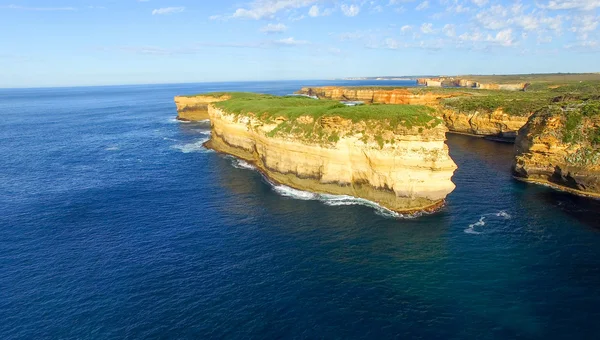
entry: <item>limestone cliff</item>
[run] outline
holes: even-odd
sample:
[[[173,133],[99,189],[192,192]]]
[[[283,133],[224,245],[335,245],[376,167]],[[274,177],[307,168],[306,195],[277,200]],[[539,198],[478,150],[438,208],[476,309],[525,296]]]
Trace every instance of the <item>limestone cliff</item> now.
[[[426,105],[437,110],[437,115],[444,120],[449,131],[453,132],[478,136],[493,136],[510,141],[514,140],[517,132],[527,121],[528,116],[515,116],[504,113],[500,108],[491,113],[480,112],[476,111],[470,112],[462,112],[443,105],[442,100],[459,97],[469,97],[473,95],[463,90],[437,92],[433,91],[424,91],[416,92],[406,88],[359,88],[328,86],[326,87],[305,87],[296,93],[316,96],[322,98],[340,100],[358,100],[366,103]]]
[[[208,108],[212,129],[212,135],[206,146],[215,150],[236,156],[252,163],[264,174],[274,181],[297,189],[319,193],[352,196],[367,199],[396,212],[405,213],[436,209],[443,205],[445,198],[456,186],[450,181],[456,166],[449,156],[445,140],[446,128],[441,124],[434,123],[408,127],[399,125],[390,129],[380,121],[355,121],[337,116],[315,117],[308,114],[293,118],[283,116],[265,120],[263,115],[258,116],[252,113],[231,113],[215,104],[209,104]],[[306,137],[309,131],[319,131],[318,136]]]
[[[588,109],[588,103],[564,107],[556,106],[551,106],[546,109],[536,112],[519,132],[515,146],[516,157],[513,172],[515,177],[526,181],[548,185],[553,187],[579,195],[586,196],[600,197],[600,116],[596,105],[596,111]]]
[[[440,77],[436,78],[421,78],[417,79],[417,84],[429,87],[440,87],[444,86],[449,87],[460,87],[475,88],[493,90],[522,91],[526,89],[529,85],[529,83],[486,83],[468,79],[453,77]]]
[[[200,95],[196,96],[176,96],[174,99],[178,114],[177,119],[184,121],[199,121],[209,119],[208,112],[208,105],[211,103],[217,102],[229,99],[229,95],[224,94],[210,95],[204,96]]]
[[[527,123],[528,117],[516,116],[512,116],[505,113],[500,108],[491,113],[486,113],[474,112],[466,113],[446,108],[440,109],[442,117],[450,131],[460,133],[481,136],[492,136],[504,138],[510,140],[515,138],[519,129]]]
[[[363,101],[370,104],[374,103],[385,104],[403,104],[420,105],[437,106],[440,99],[449,98],[465,94],[458,92],[436,93],[432,92],[414,93],[406,88],[392,88],[388,89],[378,88],[371,88],[327,86],[323,87],[305,87],[296,93],[314,96],[321,98],[337,100],[344,100]]]

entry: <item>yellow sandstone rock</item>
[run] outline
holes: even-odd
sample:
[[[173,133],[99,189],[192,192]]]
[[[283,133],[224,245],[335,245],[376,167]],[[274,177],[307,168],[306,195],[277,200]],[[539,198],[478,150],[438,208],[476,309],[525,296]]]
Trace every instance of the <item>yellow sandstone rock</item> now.
[[[226,100],[230,98],[227,94],[219,97],[209,96],[176,96],[174,99],[177,109],[178,114],[177,119],[184,121],[200,121],[209,119],[208,112],[208,104]]]
[[[367,199],[396,212],[409,213],[434,210],[443,205],[446,197],[456,187],[450,180],[457,166],[449,156],[445,138],[446,128],[440,124],[432,128],[416,127],[408,128],[399,126],[395,131],[383,131],[383,138],[390,142],[382,145],[375,141],[368,126],[375,126],[377,122],[356,122],[338,117],[319,118],[318,124],[328,131],[340,136],[337,141],[328,143],[312,142],[298,138],[292,134],[269,136],[268,133],[282,123],[276,119],[268,123],[255,118],[252,114],[234,115],[208,104],[208,113],[212,127],[212,137],[205,145],[217,151],[233,155],[252,163],[271,180],[300,190],[326,194],[347,195]],[[312,117],[304,116],[297,118],[304,123],[312,123]]]

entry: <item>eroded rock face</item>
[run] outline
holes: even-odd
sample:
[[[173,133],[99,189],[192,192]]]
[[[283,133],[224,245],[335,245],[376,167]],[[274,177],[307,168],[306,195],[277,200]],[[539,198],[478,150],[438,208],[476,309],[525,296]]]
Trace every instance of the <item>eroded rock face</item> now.
[[[600,128],[600,120],[596,117],[585,117],[572,108],[567,110],[556,107],[551,107],[534,114],[520,131],[515,144],[516,155],[513,170],[515,177],[526,181],[548,185],[565,191],[584,196],[600,197],[600,152],[599,147],[594,140]]]
[[[377,122],[356,122],[338,117],[321,118],[315,122],[329,133],[339,137],[328,142],[307,140],[290,132],[271,133],[280,123],[275,119],[266,123],[251,115],[233,115],[209,104],[208,109],[212,127],[212,135],[207,147],[241,158],[252,163],[269,178],[276,182],[301,190],[325,194],[346,195],[363,198],[377,203],[396,212],[405,213],[436,209],[443,205],[445,198],[456,186],[450,181],[456,166],[449,156],[445,140],[446,128],[440,124],[434,127],[399,127],[395,130],[377,131]],[[377,138],[384,138],[387,143],[378,143]]]
[[[215,102],[223,101],[229,99],[230,97],[225,95],[220,97],[208,96],[200,96],[202,95],[190,97],[184,96],[177,96],[174,98],[178,114],[177,119],[185,121],[200,121],[209,119],[208,112],[208,104]]]
[[[441,109],[441,113],[446,125],[450,131],[467,134],[486,136],[496,136],[509,139],[513,139],[517,136],[517,131],[527,123],[528,117],[512,116],[505,113],[500,109],[492,113],[481,113],[477,112],[469,113],[463,113],[448,109]]]

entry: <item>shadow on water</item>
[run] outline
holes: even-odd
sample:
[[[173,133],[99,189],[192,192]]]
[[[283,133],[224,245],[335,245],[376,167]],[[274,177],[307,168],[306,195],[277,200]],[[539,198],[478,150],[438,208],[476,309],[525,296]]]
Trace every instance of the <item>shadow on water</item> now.
[[[533,197],[539,200],[545,204],[551,206],[555,211],[559,211],[565,214],[583,224],[590,227],[596,231],[600,231],[600,200],[589,198],[576,196],[568,193],[562,192],[548,188],[540,188],[542,189],[534,193]],[[532,184],[522,183],[525,185],[534,185]]]
[[[447,133],[447,142],[450,154],[459,167],[473,164],[476,162],[483,162],[492,168],[498,171],[509,171],[513,160],[513,145],[511,144],[489,141],[482,138],[451,133]]]

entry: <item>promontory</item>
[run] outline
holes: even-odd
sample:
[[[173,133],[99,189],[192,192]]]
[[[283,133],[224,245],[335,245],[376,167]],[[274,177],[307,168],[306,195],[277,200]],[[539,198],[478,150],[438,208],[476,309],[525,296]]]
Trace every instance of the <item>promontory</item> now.
[[[219,152],[229,154],[252,163],[270,180],[293,188],[322,194],[345,195],[366,199],[398,213],[411,213],[436,210],[444,204],[446,196],[456,188],[451,179],[457,166],[449,156],[445,138],[447,129],[442,120],[434,116],[434,110],[424,105],[373,105],[347,106],[336,100],[316,99],[298,96],[278,96],[249,93],[210,93],[175,98],[180,119],[193,120],[211,119],[211,139],[204,145]]]

